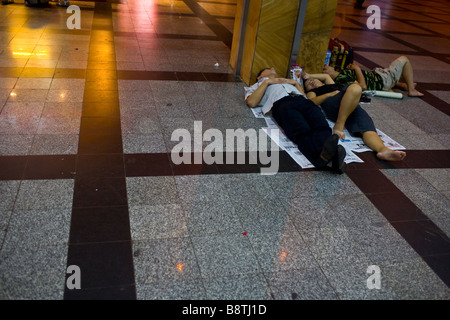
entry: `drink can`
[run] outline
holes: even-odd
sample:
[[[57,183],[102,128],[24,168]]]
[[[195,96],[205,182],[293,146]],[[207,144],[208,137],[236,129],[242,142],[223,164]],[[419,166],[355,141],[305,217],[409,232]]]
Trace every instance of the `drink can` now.
[[[327,66],[329,66],[331,57],[331,51],[329,50],[328,49],[326,53],[325,64]]]

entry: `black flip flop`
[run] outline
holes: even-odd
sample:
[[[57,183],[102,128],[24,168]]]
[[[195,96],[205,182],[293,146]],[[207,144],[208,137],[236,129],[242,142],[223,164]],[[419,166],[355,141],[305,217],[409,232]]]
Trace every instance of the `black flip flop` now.
[[[332,160],[332,169],[337,172],[337,173],[342,174],[346,171],[347,167],[347,165],[344,161],[346,154],[345,148],[341,145],[337,145],[336,152]]]
[[[339,139],[339,137],[337,134],[333,134],[325,141],[320,156],[321,161],[323,164],[323,166],[327,165],[332,160],[336,153]]]

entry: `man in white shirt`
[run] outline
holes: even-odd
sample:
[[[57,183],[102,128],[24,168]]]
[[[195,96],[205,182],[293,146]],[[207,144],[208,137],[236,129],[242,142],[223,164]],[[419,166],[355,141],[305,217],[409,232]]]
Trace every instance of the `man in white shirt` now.
[[[245,99],[248,106],[252,108],[261,106],[264,114],[271,112],[275,120],[283,130],[287,137],[297,145],[300,151],[316,168],[322,168],[332,161],[332,168],[339,173],[344,173],[346,166],[344,159],[346,154],[344,148],[338,144],[339,137],[335,134],[333,134],[323,113],[313,102],[307,99],[303,90],[297,81],[293,79],[280,78],[274,68],[267,68],[260,71],[257,77],[257,82],[250,87],[246,87]]]

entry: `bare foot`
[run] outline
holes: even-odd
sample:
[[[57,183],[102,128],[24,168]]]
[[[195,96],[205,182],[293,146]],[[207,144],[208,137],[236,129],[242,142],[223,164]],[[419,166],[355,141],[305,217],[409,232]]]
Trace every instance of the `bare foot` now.
[[[413,97],[420,97],[424,95],[424,94],[414,89],[412,91],[411,89],[408,93],[408,96]]]
[[[399,161],[403,160],[406,156],[406,152],[403,151],[393,150],[386,148],[386,149],[381,151],[377,153],[377,157],[382,160],[391,161]]]
[[[339,139],[344,140],[345,138],[345,133],[344,129],[342,129],[338,127],[336,127],[336,124],[333,128],[333,133],[338,135],[339,137]]]

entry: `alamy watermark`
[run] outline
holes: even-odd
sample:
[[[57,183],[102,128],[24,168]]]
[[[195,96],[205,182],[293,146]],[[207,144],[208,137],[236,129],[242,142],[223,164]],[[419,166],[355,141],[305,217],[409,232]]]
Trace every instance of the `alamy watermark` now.
[[[66,273],[71,275],[67,277],[66,285],[69,290],[81,289],[81,270],[79,266],[75,265],[71,265],[67,267]],[[375,265],[368,266],[366,271],[369,276],[366,281],[366,285],[369,290],[377,289],[377,290],[381,289],[381,270],[379,266]],[[183,264],[179,264],[175,267],[179,270],[182,272]]]
[[[379,6],[375,5],[371,5],[367,7],[366,13],[370,13],[371,15],[367,20],[366,25],[368,29],[381,29],[381,10]],[[67,8],[66,12],[72,15],[66,20],[66,25],[68,29],[81,29],[81,14],[80,7],[76,5],[71,5]],[[218,66],[218,64],[215,65]]]
[[[244,131],[243,129],[225,129],[225,139],[223,133],[219,129],[211,128],[203,132],[202,121],[194,121],[194,127],[193,134],[188,130],[183,128],[175,129],[171,136],[171,141],[180,142],[171,149],[171,159],[174,164],[200,164],[204,163],[209,165],[214,164],[235,164],[235,155],[237,158],[236,164],[245,164],[246,159],[245,154],[247,150],[245,145],[248,145],[248,154],[249,152],[248,164],[257,164],[259,158],[259,163],[266,167],[260,167],[260,173],[264,175],[272,175],[277,173],[279,168],[279,149],[278,145],[279,129],[271,129],[271,143],[269,149],[268,142],[270,139],[263,129],[256,130],[251,128]],[[203,142],[210,142],[204,148],[203,147]]]
[[[69,276],[68,276],[66,281],[66,285],[69,290],[77,289],[81,289],[81,270],[79,266],[75,265],[71,265],[67,267],[66,273],[71,275]]]
[[[366,282],[367,288],[372,290],[373,289],[381,289],[381,270],[379,266],[375,265],[369,265],[367,269],[367,274],[371,274],[370,275]]]
[[[370,13],[371,15],[367,20],[366,24],[367,28],[371,30],[374,29],[381,29],[381,11],[379,6],[375,5],[371,5],[367,7],[366,13]]]
[[[81,8],[76,5],[71,5],[67,8],[66,12],[71,14],[72,15],[67,18],[66,25],[68,29],[81,29],[81,13],[80,9]]]

